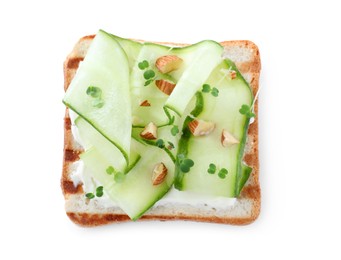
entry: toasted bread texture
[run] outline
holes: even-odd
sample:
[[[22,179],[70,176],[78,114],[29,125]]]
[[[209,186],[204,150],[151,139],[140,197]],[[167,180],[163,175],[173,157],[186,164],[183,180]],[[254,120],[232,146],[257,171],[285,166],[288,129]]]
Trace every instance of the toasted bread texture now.
[[[138,221],[149,220],[184,220],[241,225],[249,224],[257,218],[260,212],[261,202],[261,194],[259,180],[258,122],[257,116],[249,128],[247,142],[244,155],[244,162],[253,168],[252,174],[243,189],[240,196],[236,201],[234,205],[225,209],[218,209],[208,206],[197,207],[186,204],[178,203],[154,206],[143,215]],[[65,200],[65,208],[67,216],[75,223],[87,227],[95,226],[126,221],[130,221],[130,219],[119,207],[106,207],[95,200],[90,202],[85,198],[81,181],[76,186],[71,178],[71,174],[78,165],[79,156],[83,149],[76,141],[73,136],[71,130],[71,122],[68,109],[66,109],[64,120],[64,146],[63,169],[61,181],[61,186]],[[261,66],[258,47],[254,43],[249,41],[242,40],[240,41],[225,41],[220,43],[224,48],[224,57],[231,59],[236,65],[246,80],[250,85],[255,96],[258,91],[259,85],[259,78]],[[72,51],[67,57],[64,63],[64,90],[67,89],[75,74],[78,68],[79,64],[84,58],[91,43],[94,35],[82,37],[74,47]],[[256,115],[258,111],[258,101],[256,101],[254,108]],[[182,46],[184,44],[168,43],[164,45]]]

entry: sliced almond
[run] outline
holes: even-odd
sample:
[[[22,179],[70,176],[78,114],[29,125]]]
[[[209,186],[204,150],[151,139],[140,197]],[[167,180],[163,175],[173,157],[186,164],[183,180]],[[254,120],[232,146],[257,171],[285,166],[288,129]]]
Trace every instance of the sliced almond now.
[[[224,147],[230,146],[236,144],[240,143],[239,142],[231,133],[224,129],[223,129],[221,137],[221,142]]]
[[[151,105],[148,100],[145,100],[141,102],[140,105],[141,106],[151,106]]]
[[[155,185],[161,184],[164,180],[166,176],[168,171],[165,165],[161,162],[156,165],[155,166],[153,170],[152,179],[152,184]]]
[[[230,70],[230,77],[231,79],[235,79],[237,76],[237,75],[236,71],[232,70]]]
[[[188,126],[191,132],[194,136],[205,136],[209,134],[214,130],[215,126],[216,125],[212,122],[201,120],[199,120],[195,119],[188,124]]]
[[[175,87],[177,85],[167,80],[162,79],[160,80],[156,80],[155,83],[158,88],[163,92],[168,95],[170,95]]]
[[[152,122],[150,122],[144,129],[140,134],[141,137],[148,140],[153,140],[157,139],[157,126]]]
[[[160,72],[164,74],[175,70],[179,68],[183,61],[182,59],[175,55],[165,55],[167,56],[162,56],[157,59],[155,63],[155,65]]]

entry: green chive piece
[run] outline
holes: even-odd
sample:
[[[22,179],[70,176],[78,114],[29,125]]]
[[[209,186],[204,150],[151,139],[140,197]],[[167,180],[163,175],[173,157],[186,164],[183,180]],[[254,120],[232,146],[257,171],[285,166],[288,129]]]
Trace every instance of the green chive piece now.
[[[147,80],[151,79],[155,77],[155,72],[152,70],[148,70],[146,71],[145,71],[143,75],[146,80]]]
[[[211,90],[211,88],[209,84],[204,84],[202,87],[202,92],[207,93],[209,93]]]
[[[86,198],[91,199],[92,199],[96,196],[92,193],[87,193],[85,194]]]

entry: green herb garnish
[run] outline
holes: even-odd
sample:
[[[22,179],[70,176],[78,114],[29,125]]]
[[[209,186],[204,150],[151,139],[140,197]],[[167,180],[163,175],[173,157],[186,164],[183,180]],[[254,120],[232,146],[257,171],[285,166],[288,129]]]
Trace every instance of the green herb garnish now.
[[[91,199],[92,199],[96,196],[92,193],[87,193],[85,194],[86,198]]]
[[[138,63],[138,66],[140,70],[143,70],[149,67],[149,64],[147,60],[143,60],[143,61]]]
[[[171,129],[171,133],[174,137],[175,136],[179,133],[179,129],[177,125],[173,125],[173,127]]]
[[[168,140],[168,144],[167,148],[170,150],[174,149],[175,147],[173,143],[169,141]]]
[[[224,168],[223,168],[218,172],[218,176],[222,179],[224,179],[228,173],[228,170]]]
[[[194,161],[188,158],[181,160],[180,163],[180,170],[184,173],[185,173],[189,172],[191,167],[194,166]]]
[[[155,76],[155,72],[152,70],[146,70],[143,75],[146,80],[149,80],[154,78]]]
[[[217,97],[219,94],[219,90],[218,89],[214,87],[211,91],[212,96]]]
[[[209,84],[204,84],[202,87],[202,92],[207,93],[211,92],[211,88]]]
[[[216,87],[210,88],[212,87],[208,84],[204,84],[202,87],[202,92],[205,93],[210,93],[213,95],[211,96],[217,97],[219,95],[219,91]]]
[[[115,169],[111,166],[109,166],[108,168],[107,166],[106,173],[110,175],[114,173],[115,171]]]
[[[155,144],[160,148],[164,148],[165,147],[164,142],[162,139],[158,139]]]
[[[216,172],[216,165],[212,163],[208,165],[210,166],[209,167],[207,171],[208,173],[213,174]]]
[[[86,94],[94,98],[100,98],[102,94],[102,90],[99,88],[95,86],[89,86],[86,91]]]
[[[100,186],[96,188],[96,196],[98,197],[102,197],[103,195],[103,186]]]
[[[104,103],[103,99],[101,98],[102,94],[102,90],[99,88],[95,86],[89,86],[86,91],[86,94],[95,99],[92,101],[92,105],[95,107],[99,108],[103,107]]]
[[[243,104],[239,111],[242,114],[248,117],[249,118],[255,117],[256,115],[252,112],[252,108],[249,106],[245,104]]]

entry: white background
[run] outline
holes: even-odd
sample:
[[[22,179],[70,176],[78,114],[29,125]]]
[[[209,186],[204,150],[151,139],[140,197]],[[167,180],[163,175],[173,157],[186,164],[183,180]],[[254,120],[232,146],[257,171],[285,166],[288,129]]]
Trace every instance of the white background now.
[[[336,1],[215,1],[123,1],[44,1],[32,0],[28,1],[1,1],[0,6],[0,112],[1,163],[0,214],[0,259],[126,259],[177,259],[251,259],[340,259],[341,207],[341,174],[340,107],[341,43],[340,36],[341,14]],[[255,223],[243,227],[202,223],[180,222],[160,222],[130,223],[87,229],[76,226],[65,215],[63,198],[59,184],[62,168],[63,119],[64,108],[61,102],[63,95],[63,61],[81,36],[96,33],[99,27],[120,36],[150,40],[192,43],[205,39],[223,40],[250,39],[259,46],[262,62],[260,105],[260,150],[262,201],[261,215]]]

